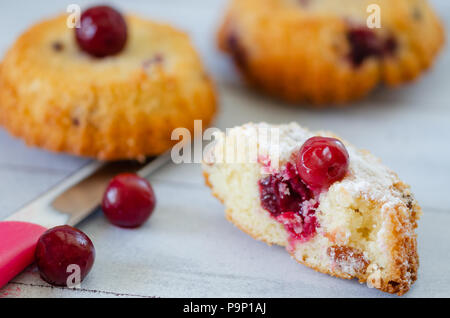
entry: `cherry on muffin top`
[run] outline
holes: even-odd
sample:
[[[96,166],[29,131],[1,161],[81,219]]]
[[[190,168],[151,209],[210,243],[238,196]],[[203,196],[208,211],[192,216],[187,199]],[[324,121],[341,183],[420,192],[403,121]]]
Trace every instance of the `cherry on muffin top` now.
[[[80,48],[87,53],[95,57],[104,57],[114,55],[120,53],[126,45],[128,34],[126,21],[120,12],[108,6],[96,6],[88,9],[81,14],[80,27],[75,29],[76,40]]]

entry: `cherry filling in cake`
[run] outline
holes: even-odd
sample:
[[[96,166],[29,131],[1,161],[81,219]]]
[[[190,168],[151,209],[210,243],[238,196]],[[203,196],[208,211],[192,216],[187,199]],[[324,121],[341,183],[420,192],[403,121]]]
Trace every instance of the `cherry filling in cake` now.
[[[244,47],[243,47],[240,39],[236,32],[231,32],[227,39],[227,45],[228,49],[232,55],[233,58],[236,63],[240,68],[245,69],[247,65],[247,53]]]
[[[313,193],[301,179],[298,174],[295,167],[292,163],[288,163],[284,168],[282,172],[268,176],[259,181],[261,205],[266,210],[279,222],[283,224],[291,239],[303,241],[307,241],[314,236],[316,232],[317,222],[315,215],[317,204],[313,197]]]
[[[397,47],[397,40],[392,36],[385,38],[383,38],[367,27],[354,27],[348,32],[347,36],[351,50],[349,58],[355,66],[360,66],[367,58],[374,57],[382,58],[393,54]]]
[[[349,155],[342,142],[334,138],[320,137],[313,137],[306,141],[298,153],[293,155],[293,162],[289,162],[278,172],[265,177],[259,181],[259,187],[261,206],[267,211],[279,222],[283,224],[289,235],[290,241],[297,241],[306,242],[314,236],[319,225],[315,214],[319,205],[319,195],[328,189],[331,184],[344,178],[348,170],[349,162]]]

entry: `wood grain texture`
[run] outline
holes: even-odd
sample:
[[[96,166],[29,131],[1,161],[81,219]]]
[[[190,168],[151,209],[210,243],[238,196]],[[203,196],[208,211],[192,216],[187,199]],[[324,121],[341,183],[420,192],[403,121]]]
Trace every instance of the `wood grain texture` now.
[[[98,211],[79,226],[92,238],[97,250],[97,260],[91,273],[78,291],[50,287],[40,279],[35,267],[31,267],[0,291],[0,297],[93,297],[134,297],[145,296],[202,297],[310,297],[314,296],[377,297],[393,297],[361,285],[354,281],[345,281],[317,273],[294,262],[282,248],[269,247],[243,234],[224,219],[222,206],[214,200],[203,183],[200,166],[195,164],[179,166],[169,164],[150,177],[158,198],[157,210],[152,218],[143,228],[136,230],[124,230],[111,226]],[[421,263],[418,280],[406,297],[450,297],[450,244],[450,232],[446,229],[450,223],[450,199],[448,181],[450,174],[450,92],[448,85],[450,70],[450,53],[445,49],[433,70],[413,84],[394,90],[379,89],[367,99],[346,110],[314,110],[294,107],[259,96],[242,86],[229,61],[215,49],[213,38],[225,0],[157,1],[131,0],[126,3],[114,1],[118,6],[161,21],[168,21],[188,31],[217,81],[221,97],[221,109],[217,124],[221,129],[251,121],[269,121],[275,123],[295,121],[312,129],[328,129],[377,155],[405,181],[410,184],[424,210],[424,215],[419,224],[419,251]],[[29,148],[0,129],[0,219],[4,218],[84,164],[86,160]],[[0,49],[3,53],[18,34],[32,23],[44,17],[65,10],[64,3],[56,0],[35,1],[17,0],[3,5],[1,24],[9,27],[0,28]],[[434,0],[435,4],[450,31],[450,3],[446,0]]]

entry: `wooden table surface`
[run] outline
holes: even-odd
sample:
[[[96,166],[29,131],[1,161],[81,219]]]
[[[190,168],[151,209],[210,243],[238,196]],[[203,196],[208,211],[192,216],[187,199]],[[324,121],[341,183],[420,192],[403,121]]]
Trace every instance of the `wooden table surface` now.
[[[145,226],[136,230],[123,230],[110,225],[99,210],[78,226],[92,238],[98,253],[94,268],[79,290],[53,288],[40,279],[36,268],[32,266],[0,291],[0,297],[160,297],[354,297],[394,297],[351,281],[329,277],[297,264],[281,247],[270,247],[247,236],[225,220],[222,205],[215,200],[203,183],[200,166],[196,164],[177,165],[170,163],[149,178],[154,186],[158,201],[157,211]],[[379,89],[368,98],[343,110],[314,110],[291,106],[259,96],[242,86],[228,60],[214,49],[214,34],[224,7],[225,0],[189,0],[134,1],[115,1],[119,7],[161,21],[167,21],[187,31],[191,36],[217,83],[220,95],[221,109],[216,125],[221,128],[230,127],[250,121],[265,121],[276,123],[295,121],[312,129],[332,130],[360,147],[369,149],[410,184],[425,212],[418,228],[420,262],[419,279],[406,297],[423,297],[450,296],[450,100],[450,53],[445,50],[432,70],[415,83],[395,90]],[[84,164],[86,160],[29,148],[0,129],[0,219],[5,218],[27,202],[44,192]],[[0,27],[0,51],[4,52],[21,32],[44,17],[63,11],[71,1],[48,0],[42,1],[15,0],[2,4]],[[450,25],[450,1],[434,0],[434,4],[445,21],[447,29]],[[82,6],[89,1],[78,1]]]

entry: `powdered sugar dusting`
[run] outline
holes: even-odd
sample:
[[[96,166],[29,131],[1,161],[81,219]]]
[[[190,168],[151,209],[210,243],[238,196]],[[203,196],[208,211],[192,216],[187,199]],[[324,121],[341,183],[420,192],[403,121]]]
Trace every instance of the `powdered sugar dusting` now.
[[[352,197],[361,197],[367,200],[376,201],[391,206],[396,205],[401,203],[401,197],[393,187],[399,180],[395,173],[384,166],[377,158],[366,151],[362,151],[357,149],[346,141],[342,140],[346,147],[350,157],[349,173],[342,181],[334,183],[328,191],[341,191],[346,193]],[[227,136],[243,136],[258,140],[258,154],[262,155],[264,160],[259,160],[265,172],[277,172],[287,162],[291,159],[293,153],[299,150],[306,140],[314,136],[335,137],[332,133],[320,131],[318,132],[312,132],[300,126],[296,123],[292,123],[283,125],[272,125],[265,123],[249,123],[242,126],[233,128],[227,131]],[[269,140],[262,138],[257,138],[257,132],[261,129],[277,129],[279,134],[278,153],[278,158],[273,157],[271,150],[273,150],[273,145]],[[224,133],[218,140],[225,137]],[[391,191],[386,191],[386,189],[391,189]]]

